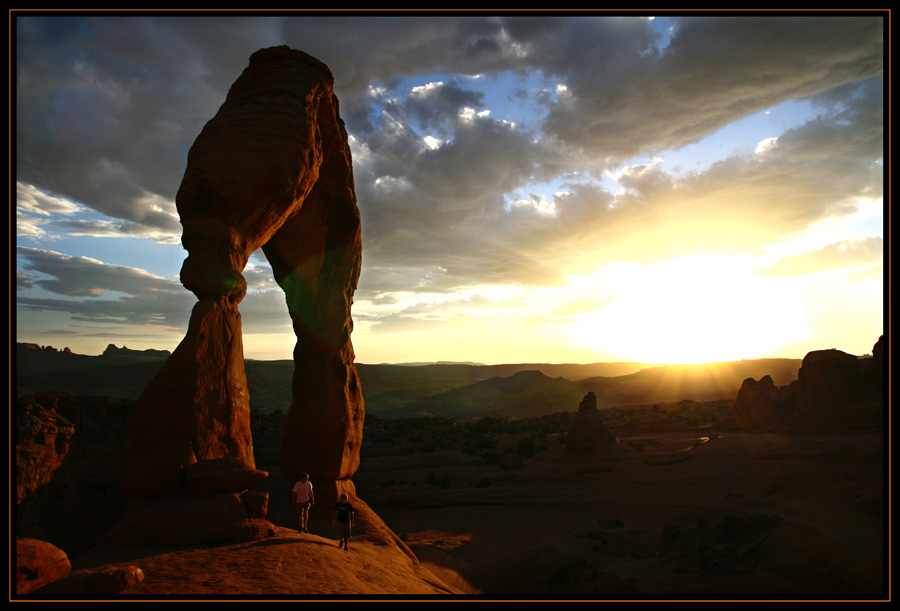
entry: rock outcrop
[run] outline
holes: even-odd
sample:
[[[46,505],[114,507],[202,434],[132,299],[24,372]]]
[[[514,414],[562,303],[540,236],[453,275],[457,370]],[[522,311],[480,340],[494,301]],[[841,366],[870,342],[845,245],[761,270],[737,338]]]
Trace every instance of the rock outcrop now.
[[[122,489],[122,465],[128,456],[128,431],[133,402],[106,397],[78,396],[62,391],[35,393],[20,391],[17,401],[16,484],[15,532],[17,537],[40,539],[50,542],[67,553],[77,555],[90,549],[125,513],[125,499]]]
[[[17,401],[16,420],[16,499],[17,505],[21,503],[37,489],[51,480],[53,472],[61,465],[70,448],[75,431],[73,423],[68,419],[30,397],[22,397]]]
[[[784,426],[794,428],[814,428],[839,424],[844,421],[875,423],[880,420],[883,408],[884,388],[883,336],[873,347],[872,358],[862,358],[834,349],[811,351],[804,357],[796,379],[789,385],[776,387],[769,375],[757,381],[751,378],[744,381],[730,413],[715,424],[717,428],[735,428],[749,430],[773,430]]]
[[[860,358],[835,349],[812,351],[806,355],[798,372],[798,387],[796,406],[787,424],[798,427],[816,427],[837,424],[846,419],[849,412],[864,410],[880,412],[883,407],[884,394],[883,381],[883,335],[874,346],[872,358]],[[859,421],[859,415],[850,414],[851,419]]]
[[[64,578],[71,573],[71,564],[65,552],[50,543],[41,540],[16,537],[16,561],[15,568],[16,594],[28,594],[48,584]]]
[[[567,450],[571,453],[581,456],[589,455],[600,448],[613,446],[617,445],[617,439],[602,422],[597,406],[597,399],[594,392],[588,392],[579,404],[579,408],[570,426],[567,437]]]
[[[106,539],[106,545],[127,545],[147,540],[140,524],[173,543],[181,536],[193,543],[202,532],[211,537],[262,537],[271,529],[252,515],[266,504],[246,491],[264,475],[255,468],[249,420],[249,397],[243,359],[239,305],[248,288],[241,273],[253,251],[262,248],[285,295],[297,340],[294,357],[293,401],[288,412],[280,468],[290,479],[305,471],[319,484],[326,503],[358,468],[364,409],[350,338],[352,327],[350,309],[360,269],[361,237],[348,141],[333,90],[333,77],[325,65],[306,54],[283,46],[256,51],[214,118],[206,124],[189,152],[187,168],[175,201],[183,227],[182,243],[188,253],[181,270],[181,283],[197,297],[186,336],[139,400],[132,423],[132,457],[127,468],[125,486],[130,499],[127,520]],[[189,478],[191,469],[208,473],[217,469],[209,463],[229,459],[229,476]],[[212,526],[204,521],[204,512],[211,512],[228,522]],[[148,506],[164,507],[164,524],[158,524]]]
[[[785,424],[794,409],[796,401],[796,383],[782,387],[776,387],[771,377],[767,375],[757,381],[752,378],[744,380],[727,419],[735,428],[754,430],[770,430],[775,429]]]
[[[131,565],[125,566],[111,566],[73,571],[67,576],[43,587],[34,592],[35,597],[47,597],[58,598],[67,597],[96,599],[102,597],[119,595],[126,592],[131,588],[144,580],[145,576],[141,568]]]

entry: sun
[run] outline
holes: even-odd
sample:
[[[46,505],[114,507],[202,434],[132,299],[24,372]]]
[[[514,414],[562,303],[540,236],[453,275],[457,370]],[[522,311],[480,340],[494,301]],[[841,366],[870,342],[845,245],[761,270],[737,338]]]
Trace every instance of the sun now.
[[[661,364],[720,362],[763,357],[782,345],[797,341],[805,335],[802,304],[784,283],[754,275],[750,266],[729,257],[703,255],[677,259],[653,266],[632,266],[627,278],[616,288],[617,296],[606,308],[581,316],[572,331],[580,344],[601,351],[618,355],[625,360]]]

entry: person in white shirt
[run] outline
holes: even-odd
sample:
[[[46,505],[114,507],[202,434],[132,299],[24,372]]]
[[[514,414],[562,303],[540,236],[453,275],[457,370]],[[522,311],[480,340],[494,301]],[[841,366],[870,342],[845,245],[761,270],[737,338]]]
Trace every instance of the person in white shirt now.
[[[309,509],[314,503],[313,487],[309,479],[308,474],[302,473],[299,480],[293,485],[292,494],[293,505],[298,514],[301,532],[307,532],[308,513]]]

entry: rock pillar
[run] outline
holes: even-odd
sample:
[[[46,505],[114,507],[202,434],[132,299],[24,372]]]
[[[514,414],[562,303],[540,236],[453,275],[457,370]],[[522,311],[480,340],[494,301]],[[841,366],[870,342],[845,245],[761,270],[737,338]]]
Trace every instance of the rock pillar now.
[[[249,425],[249,400],[243,358],[239,305],[248,288],[241,274],[252,252],[262,247],[284,292],[298,342],[294,352],[296,369],[281,468],[290,478],[306,470],[321,486],[337,490],[358,467],[364,410],[350,337],[350,307],[360,268],[360,220],[355,197],[349,147],[328,67],[306,54],[284,46],[256,51],[214,118],[206,124],[191,149],[176,203],[183,227],[182,243],[188,253],[181,270],[181,283],[198,297],[185,338],[139,400],[132,424],[132,456],[124,479],[130,507],[126,521],[107,537],[106,544],[173,544],[215,539],[259,538],[270,530],[264,520],[266,501],[251,490],[267,473],[255,469]]]

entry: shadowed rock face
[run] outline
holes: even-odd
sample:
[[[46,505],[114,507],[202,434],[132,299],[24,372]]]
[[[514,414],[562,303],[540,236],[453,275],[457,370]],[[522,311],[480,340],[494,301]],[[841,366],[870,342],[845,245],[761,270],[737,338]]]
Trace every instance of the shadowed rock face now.
[[[256,481],[249,421],[249,398],[243,360],[239,304],[248,290],[242,272],[252,252],[262,247],[284,292],[297,339],[292,404],[289,409],[280,467],[292,479],[305,470],[314,479],[335,481],[350,478],[358,466],[364,411],[352,346],[350,309],[359,274],[361,250],[360,221],[354,190],[350,152],[329,69],[313,57],[284,46],[256,51],[214,118],[207,123],[189,152],[187,168],[175,202],[184,228],[182,242],[188,254],[181,271],[181,282],[198,297],[185,338],[140,399],[132,424],[132,458],[125,477],[130,498],[162,498],[186,494],[185,469],[195,463],[229,458],[238,461],[249,474],[234,481]]]
[[[769,429],[776,428],[784,424],[790,415],[795,403],[795,398],[792,392],[796,385],[777,388],[771,377],[767,375],[761,378],[758,382],[752,378],[745,379],[732,408],[731,416],[738,427],[746,429]]]
[[[579,408],[570,426],[567,441],[567,448],[569,452],[578,455],[587,455],[600,448],[614,446],[617,442],[616,438],[603,423],[597,408],[597,399],[594,392],[588,392],[579,404]]]

